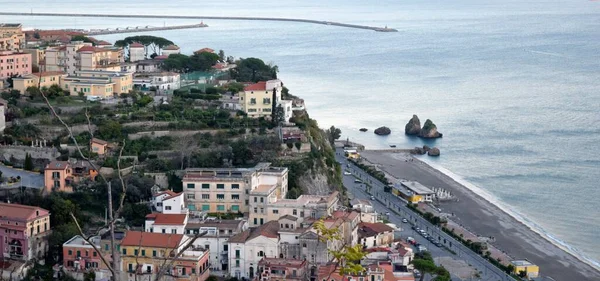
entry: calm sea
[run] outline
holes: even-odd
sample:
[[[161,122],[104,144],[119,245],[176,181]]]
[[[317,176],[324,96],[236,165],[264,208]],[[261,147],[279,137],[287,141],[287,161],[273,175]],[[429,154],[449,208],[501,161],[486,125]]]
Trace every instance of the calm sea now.
[[[333,0],[325,2],[312,0],[276,1],[166,1],[150,0],[115,1],[75,0],[69,1],[11,0],[0,3],[5,10],[28,12],[79,12],[193,15],[225,15],[306,18],[395,27],[399,33],[384,33],[327,26],[287,23],[206,20],[210,27],[204,29],[155,32],[183,47],[185,54],[204,47],[225,50],[227,54],[241,57],[256,56],[279,65],[284,83],[295,93],[305,98],[311,115],[324,127],[335,125],[342,128],[344,136],[373,148],[384,148],[391,144],[407,147],[425,144],[421,140],[404,137],[403,126],[414,113],[423,120],[431,118],[445,137],[426,144],[440,147],[443,156],[432,161],[485,190],[529,220],[531,224],[588,258],[600,261],[600,190],[598,186],[600,171],[600,2],[581,0],[519,0],[395,1]],[[2,17],[0,22],[20,22],[31,28],[93,28],[173,25],[192,21],[78,18]],[[384,124],[394,132],[386,138],[358,132],[361,127],[372,129]],[[101,37],[112,42],[125,36],[116,35]]]

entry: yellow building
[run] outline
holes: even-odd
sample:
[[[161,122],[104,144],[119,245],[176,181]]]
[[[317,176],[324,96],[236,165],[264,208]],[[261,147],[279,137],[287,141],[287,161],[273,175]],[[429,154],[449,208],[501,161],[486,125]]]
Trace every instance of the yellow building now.
[[[111,71],[121,71],[120,64],[124,62],[123,49],[114,47],[105,47],[101,48],[92,46],[91,43],[87,43],[79,41],[74,41],[66,45],[56,48],[50,48],[46,50],[45,67],[45,71],[63,71],[73,76],[78,71],[88,71],[92,70]]]
[[[21,94],[25,94],[27,87],[49,87],[53,85],[61,85],[61,81],[67,76],[64,72],[56,71],[54,72],[47,72],[35,73],[21,77],[17,77],[13,78],[13,89],[20,91]]]
[[[536,265],[526,260],[515,260],[510,262],[512,264],[514,268],[513,273],[520,276],[521,272],[524,272],[526,277],[530,279],[539,277],[539,266]]]
[[[4,24],[0,23],[0,51],[19,51],[24,49],[25,43],[25,35],[22,31],[22,24]]]
[[[277,105],[281,100],[281,96],[282,84],[280,80],[271,80],[267,81],[263,81],[249,85],[244,88],[244,91],[239,93],[242,109],[249,117],[254,118],[265,117],[269,118],[271,116],[273,105]],[[274,91],[275,93],[275,101],[274,98]]]
[[[184,247],[190,241],[190,237],[180,234],[169,234],[145,232],[133,231],[127,231],[121,243],[120,249],[121,253],[121,271],[128,276],[123,280],[142,280],[146,280],[147,276],[152,277],[149,279],[155,279],[157,273],[165,264],[165,258],[171,258],[183,251],[182,255],[174,262],[170,268],[165,268],[167,274],[160,280],[173,281],[203,281],[207,279],[210,273],[209,266],[209,252],[201,249],[190,248],[184,251]]]
[[[34,70],[34,72],[41,72],[46,71],[43,69],[45,58],[45,50],[41,48],[27,48],[29,49],[24,49],[23,52],[28,53],[32,55],[31,65]]]
[[[396,195],[404,198],[408,201],[415,204],[422,202],[432,202],[435,196],[435,192],[423,185],[418,182],[414,181],[401,181],[393,185],[392,189],[392,193]]]
[[[245,168],[221,169],[217,168],[193,169],[187,169],[183,179],[183,187],[188,208],[193,211],[216,212],[224,213],[231,212],[235,213],[239,212],[244,213],[249,211],[249,204],[250,194],[256,190],[261,190],[265,185],[276,190],[277,197],[285,198],[287,191],[288,177],[287,179],[288,169],[280,167],[273,167],[268,163],[258,163],[254,168]]]
[[[86,96],[91,96],[102,97],[104,98],[113,96],[113,94],[129,93],[133,88],[133,82],[132,73],[104,71],[92,70],[94,71],[76,71],[76,75],[66,77],[62,80],[61,87],[73,94],[82,93]]]

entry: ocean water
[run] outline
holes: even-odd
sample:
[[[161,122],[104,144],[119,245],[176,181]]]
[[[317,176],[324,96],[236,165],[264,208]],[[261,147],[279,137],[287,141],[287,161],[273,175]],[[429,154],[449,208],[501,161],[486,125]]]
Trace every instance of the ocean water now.
[[[95,1],[90,0],[52,1],[28,0],[24,1],[4,1],[0,4],[6,11],[37,12],[204,15],[225,15],[305,18],[392,27],[398,29],[398,33],[384,33],[339,27],[292,23],[205,20],[210,27],[203,29],[153,32],[176,42],[185,54],[204,47],[226,50],[226,54],[238,57],[256,56],[279,65],[280,77],[293,93],[305,99],[311,116],[323,127],[334,125],[342,129],[343,136],[372,148],[385,148],[392,144],[402,147],[427,145],[440,147],[443,156],[428,161],[449,171],[479,188],[526,219],[528,223],[579,255],[593,262],[600,261],[600,191],[598,183],[600,166],[600,2],[582,0],[488,1],[463,0],[451,1],[361,1],[357,0],[305,1],[171,1],[167,6],[163,0]],[[93,28],[171,25],[194,22],[187,20],[109,19],[87,18],[20,17],[0,16],[0,22],[20,22],[31,28]],[[418,114],[423,124],[426,118],[433,120],[444,135],[443,139],[427,141],[405,136],[402,129],[413,114]],[[384,125],[393,129],[388,137],[376,137],[371,130]],[[127,35],[111,35],[98,37],[113,42]],[[368,133],[358,132],[361,127],[370,128]]]

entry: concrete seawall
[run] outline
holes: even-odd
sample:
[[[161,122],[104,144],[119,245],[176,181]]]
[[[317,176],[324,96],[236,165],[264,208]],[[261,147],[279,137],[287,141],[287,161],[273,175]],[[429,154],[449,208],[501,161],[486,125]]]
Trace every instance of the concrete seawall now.
[[[208,27],[208,25],[201,23],[202,24],[184,25],[171,26],[157,27],[152,27],[136,28],[112,30],[101,30],[86,32],[85,34],[89,36],[102,35],[112,34],[131,33],[141,32],[156,31],[167,30],[188,29]]]
[[[107,14],[81,14],[59,13],[29,13],[7,12],[0,12],[0,15],[15,16],[42,16],[65,17],[88,17],[111,18],[152,18],[175,19],[196,19],[235,20],[269,21],[296,22],[335,26],[371,30],[379,32],[397,32],[397,30],[392,28],[350,24],[337,22],[312,20],[307,19],[285,18],[259,17],[238,17],[216,16],[187,16],[165,15],[129,15]]]

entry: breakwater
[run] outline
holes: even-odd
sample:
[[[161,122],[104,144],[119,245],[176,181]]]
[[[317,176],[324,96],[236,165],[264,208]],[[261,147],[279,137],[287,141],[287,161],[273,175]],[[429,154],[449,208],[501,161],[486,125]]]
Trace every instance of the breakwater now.
[[[290,18],[257,17],[213,16],[191,16],[169,15],[130,15],[108,14],[84,14],[76,13],[78,14],[68,13],[40,13],[0,12],[0,15],[15,16],[35,16],[58,17],[87,17],[110,18],[151,18],[174,19],[192,19],[201,20],[205,19],[224,20],[240,20],[263,21],[271,21],[294,22],[317,24],[369,30],[380,32],[397,32],[398,30],[386,27],[378,27],[363,25],[350,24],[337,22],[313,20],[306,19]]]
[[[185,25],[170,26],[156,27],[129,28],[119,29],[110,29],[96,30],[85,32],[84,33],[89,36],[113,34],[128,33],[145,32],[149,31],[172,30],[180,29],[184,29],[201,28],[209,26],[203,23],[199,23],[201,24]]]

